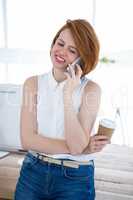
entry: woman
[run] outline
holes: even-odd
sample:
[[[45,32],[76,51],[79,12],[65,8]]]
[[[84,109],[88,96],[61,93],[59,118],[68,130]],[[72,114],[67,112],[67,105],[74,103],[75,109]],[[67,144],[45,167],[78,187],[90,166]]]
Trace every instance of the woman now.
[[[28,200],[43,200],[48,199],[53,200],[69,200],[73,199],[80,200],[95,200],[93,152],[99,151],[108,143],[108,139],[104,136],[95,136],[91,137],[91,134],[97,114],[99,108],[101,92],[100,87],[94,82],[86,78],[86,75],[94,69],[98,61],[99,49],[99,43],[94,30],[90,24],[85,20],[77,19],[79,20],[68,20],[64,26],[58,31],[52,43],[50,53],[51,59],[53,66],[52,70],[48,73],[41,75],[28,78],[24,83],[23,96],[23,101],[21,113],[21,135],[23,148],[28,150],[28,152],[23,163],[16,188],[15,196],[15,200],[19,200],[23,199]],[[78,63],[74,68],[72,64],[79,56],[81,60],[80,65]]]

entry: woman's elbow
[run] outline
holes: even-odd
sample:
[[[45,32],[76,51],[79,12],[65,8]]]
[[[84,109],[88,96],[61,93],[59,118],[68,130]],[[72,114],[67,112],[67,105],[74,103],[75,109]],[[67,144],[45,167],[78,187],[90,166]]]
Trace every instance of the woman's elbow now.
[[[23,150],[28,150],[28,145],[26,141],[22,139],[21,140],[21,146]]]
[[[87,147],[88,143],[87,142],[83,144],[76,144],[68,145],[69,150],[71,155],[78,155],[82,154],[86,147]]]
[[[29,145],[28,138],[26,136],[25,138],[23,134],[21,134],[21,145],[22,149],[27,150],[29,150]]]

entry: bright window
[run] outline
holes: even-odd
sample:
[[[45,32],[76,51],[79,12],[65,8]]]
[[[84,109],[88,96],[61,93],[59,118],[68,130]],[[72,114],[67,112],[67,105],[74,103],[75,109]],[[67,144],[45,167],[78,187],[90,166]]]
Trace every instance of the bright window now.
[[[6,20],[1,20],[2,24],[6,27],[6,43],[9,49],[3,50],[1,58],[2,62],[6,63],[5,71],[0,70],[4,78],[0,79],[0,82],[9,82],[22,83],[29,76],[34,74],[46,72],[51,68],[51,64],[49,56],[49,52],[52,40],[57,31],[64,23],[68,19],[83,18],[87,19],[92,22],[93,0],[87,0],[79,1],[75,0],[71,1],[71,0],[64,1],[60,0],[56,1],[51,0],[47,1],[41,0],[0,0],[1,8],[4,9],[4,16]]]
[[[133,100],[132,89],[133,81],[132,77],[133,71],[133,27],[131,21],[133,17],[132,6],[132,0],[78,0],[66,0],[68,1],[60,0],[55,1],[51,0],[47,1],[41,0],[0,0],[0,83],[13,83],[22,84],[26,78],[32,75],[47,72],[51,67],[51,65],[49,53],[51,42],[56,32],[64,23],[67,19],[84,18],[90,21],[94,25],[100,41],[101,47],[100,57],[105,57],[105,63],[100,63],[94,72],[89,75],[100,84],[103,90],[103,98],[100,116],[111,115],[114,117],[116,108],[120,108],[120,118],[118,117],[118,123],[117,134],[114,135],[113,142],[120,144],[125,144],[133,146],[133,141],[132,134],[133,130],[132,125],[133,105]],[[114,59],[115,63],[110,62]]]

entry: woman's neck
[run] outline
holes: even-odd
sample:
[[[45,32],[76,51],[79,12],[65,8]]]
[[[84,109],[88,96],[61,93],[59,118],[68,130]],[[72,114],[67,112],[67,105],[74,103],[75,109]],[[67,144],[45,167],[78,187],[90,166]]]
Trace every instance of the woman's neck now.
[[[65,72],[54,68],[53,67],[52,71],[54,78],[57,82],[61,82],[65,80],[66,79],[66,75],[63,73]]]

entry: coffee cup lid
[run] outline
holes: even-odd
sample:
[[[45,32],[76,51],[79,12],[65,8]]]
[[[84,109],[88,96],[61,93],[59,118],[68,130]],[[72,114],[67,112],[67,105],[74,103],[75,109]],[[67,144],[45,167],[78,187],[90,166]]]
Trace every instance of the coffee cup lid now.
[[[114,129],[116,126],[116,125],[115,121],[105,118],[100,120],[100,124],[105,127],[112,128]]]

